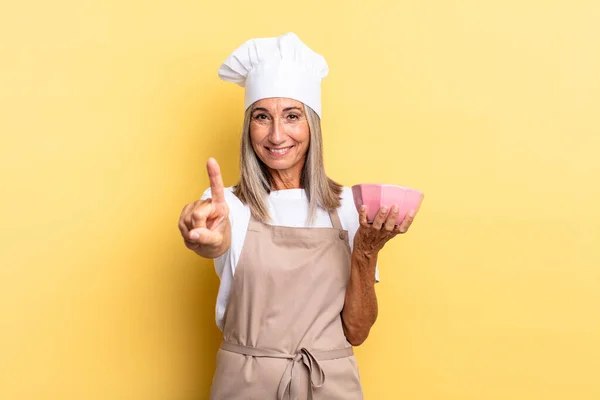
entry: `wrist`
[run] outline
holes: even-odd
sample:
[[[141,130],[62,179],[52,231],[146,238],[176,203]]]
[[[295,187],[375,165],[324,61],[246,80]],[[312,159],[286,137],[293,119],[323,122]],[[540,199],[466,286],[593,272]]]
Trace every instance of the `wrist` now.
[[[376,258],[380,250],[374,247],[375,246],[370,246],[355,237],[353,245],[353,253],[356,253],[368,259]]]
[[[356,248],[353,252],[351,265],[352,275],[361,282],[368,285],[375,284],[376,271],[377,263],[377,255],[372,253],[365,253],[361,251],[357,251]]]
[[[370,248],[364,247],[366,246],[355,245],[353,251],[353,256],[360,259],[365,261],[365,262],[370,264],[370,262],[377,259],[379,253],[376,249]]]

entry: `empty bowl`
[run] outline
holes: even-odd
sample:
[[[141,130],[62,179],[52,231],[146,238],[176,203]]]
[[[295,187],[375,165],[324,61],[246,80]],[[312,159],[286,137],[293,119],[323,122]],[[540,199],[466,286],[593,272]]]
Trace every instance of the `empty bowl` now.
[[[357,211],[363,204],[367,206],[367,218],[369,223],[372,223],[381,206],[386,206],[389,211],[394,204],[399,207],[399,212],[395,223],[399,225],[411,209],[417,211],[424,197],[423,193],[415,189],[401,186],[381,184],[359,184],[352,187],[354,201]]]

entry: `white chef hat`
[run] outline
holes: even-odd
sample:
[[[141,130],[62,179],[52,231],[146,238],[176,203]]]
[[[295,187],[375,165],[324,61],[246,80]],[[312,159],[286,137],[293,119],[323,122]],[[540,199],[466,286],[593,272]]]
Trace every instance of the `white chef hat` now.
[[[245,109],[260,99],[278,97],[285,97],[300,101],[308,106],[321,116],[321,80],[328,75],[328,67],[324,57],[314,52],[293,33],[288,33],[281,36],[272,38],[259,38],[249,40],[234,51],[219,68],[219,76],[222,80],[233,82],[245,88]]]

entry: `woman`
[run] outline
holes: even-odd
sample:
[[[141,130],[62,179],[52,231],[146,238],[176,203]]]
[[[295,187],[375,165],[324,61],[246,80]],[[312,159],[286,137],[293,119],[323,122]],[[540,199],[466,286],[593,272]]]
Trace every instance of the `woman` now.
[[[217,324],[223,331],[224,339],[217,356],[217,364],[210,399],[279,399],[363,399],[356,361],[352,349],[366,339],[377,316],[377,303],[374,285],[377,279],[377,256],[387,241],[408,229],[415,215],[413,210],[398,227],[395,222],[399,207],[381,208],[373,223],[369,225],[365,205],[357,214],[350,191],[328,178],[324,172],[320,120],[321,111],[320,82],[329,73],[325,60],[310,49],[292,33],[280,37],[250,40],[235,51],[220,68],[220,78],[245,86],[245,115],[241,148],[241,179],[234,188],[224,188],[218,164],[213,158],[207,164],[211,188],[197,201],[184,207],[179,224],[186,246],[202,257],[213,259],[221,281],[216,308]]]

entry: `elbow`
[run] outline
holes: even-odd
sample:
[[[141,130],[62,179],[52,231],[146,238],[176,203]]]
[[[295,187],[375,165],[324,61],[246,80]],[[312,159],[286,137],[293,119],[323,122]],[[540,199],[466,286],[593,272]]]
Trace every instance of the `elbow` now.
[[[348,341],[353,347],[357,347],[364,343],[367,337],[367,335],[360,336],[356,335],[357,336],[346,336],[346,337]]]
[[[344,333],[348,342],[353,346],[357,347],[361,345],[365,342],[369,335],[370,331],[370,327],[352,327],[344,326]]]
[[[357,315],[353,315],[345,309],[342,313],[342,326],[344,334],[348,342],[353,346],[357,347],[364,343],[368,337],[371,329],[377,320],[377,309],[370,313],[365,313]]]

